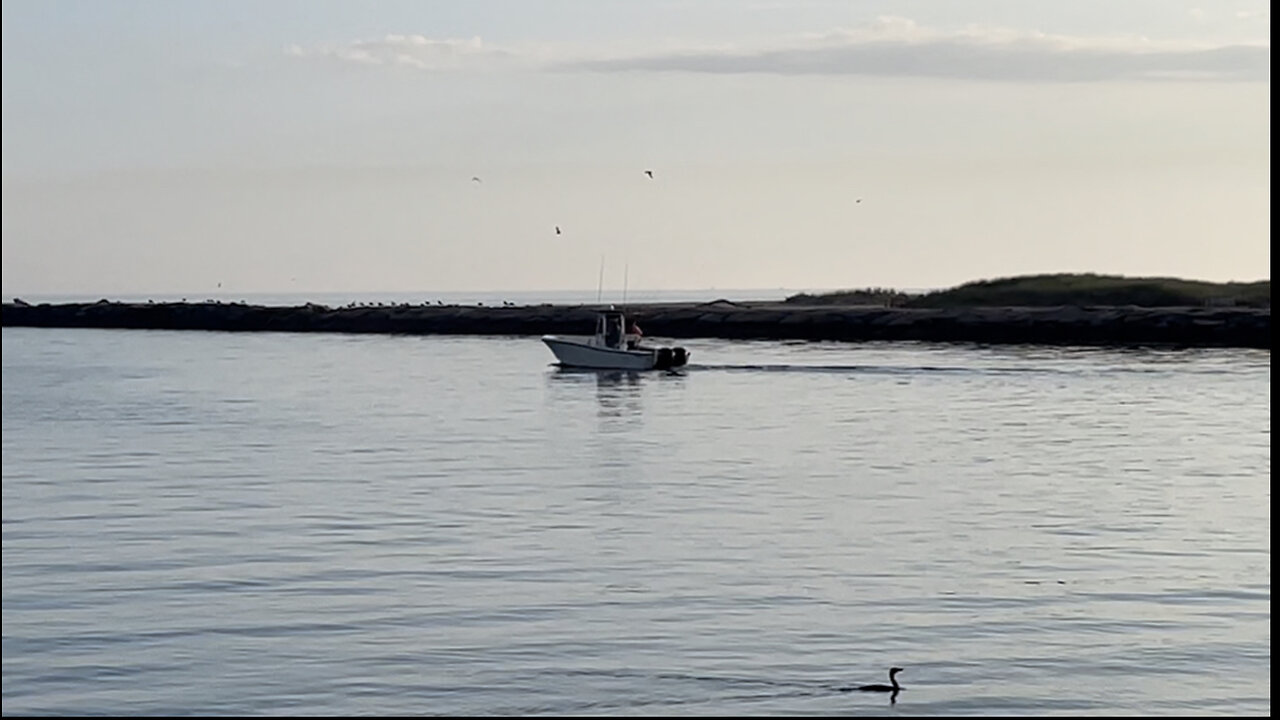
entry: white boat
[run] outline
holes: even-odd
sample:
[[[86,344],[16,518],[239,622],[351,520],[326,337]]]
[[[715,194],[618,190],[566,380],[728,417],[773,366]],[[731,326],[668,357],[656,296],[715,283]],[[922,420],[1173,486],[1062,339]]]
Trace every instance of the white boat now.
[[[612,309],[598,313],[594,336],[565,336],[545,335],[541,338],[555,356],[561,367],[622,370],[668,370],[687,364],[690,353],[682,347],[656,347],[643,345],[641,335],[635,325],[628,327],[623,312]]]

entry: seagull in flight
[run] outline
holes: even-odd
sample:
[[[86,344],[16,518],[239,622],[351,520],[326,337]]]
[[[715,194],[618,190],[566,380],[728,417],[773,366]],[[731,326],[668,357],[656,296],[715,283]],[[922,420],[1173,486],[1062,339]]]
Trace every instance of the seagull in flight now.
[[[482,181],[478,176],[472,176],[471,181],[479,183],[483,182]]]
[[[654,176],[653,175],[653,171],[651,170],[645,170],[644,172],[651,180]]]
[[[561,235],[561,229],[558,225],[555,227],[555,231],[557,235]]]

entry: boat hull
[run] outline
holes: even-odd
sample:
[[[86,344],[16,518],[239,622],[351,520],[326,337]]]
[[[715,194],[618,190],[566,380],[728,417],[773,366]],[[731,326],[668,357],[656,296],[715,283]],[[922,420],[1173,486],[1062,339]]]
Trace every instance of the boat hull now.
[[[658,353],[655,349],[633,350],[606,348],[593,345],[585,341],[553,336],[544,336],[542,340],[552,352],[562,367],[627,370],[653,370],[658,364]]]

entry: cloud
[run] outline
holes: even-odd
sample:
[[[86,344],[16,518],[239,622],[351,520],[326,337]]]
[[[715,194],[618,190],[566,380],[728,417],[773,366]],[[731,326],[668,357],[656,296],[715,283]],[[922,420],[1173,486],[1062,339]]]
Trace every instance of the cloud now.
[[[404,67],[421,70],[442,71],[473,69],[497,66],[515,60],[516,54],[508,50],[485,45],[479,37],[467,39],[434,39],[421,35],[389,34],[379,39],[354,41],[343,45],[308,48],[292,45],[285,49],[286,55],[298,58],[319,58],[370,66]]]
[[[1266,9],[1260,10],[1242,10],[1236,11],[1234,15],[1237,20],[1244,20],[1267,19],[1269,22],[1270,16],[1270,12]]]
[[[656,51],[627,54],[583,47],[500,48],[484,44],[480,39],[434,39],[419,35],[393,35],[336,46],[312,48],[290,46],[285,53],[297,58],[319,58],[369,66],[402,67],[434,72],[523,67],[555,71],[620,72],[674,72],[716,74],[840,75],[882,77],[914,77],[1023,82],[1093,82],[1119,80],[1195,79],[1225,81],[1270,81],[1270,45],[1225,44],[1213,45],[1159,42],[1142,37],[1085,38],[979,25],[948,31],[924,27],[907,18],[883,17],[866,26],[784,38],[765,45],[672,46]]]
[[[907,18],[886,17],[867,27],[799,37],[767,47],[643,54],[626,57],[588,59],[562,64],[562,68],[601,72],[650,71],[727,74],[764,73],[787,75],[846,75],[1044,82],[1079,82],[1146,79],[1270,80],[1270,46],[1248,45],[1195,46],[1185,44],[1159,43],[1140,37],[1116,38],[1081,38],[994,27],[972,27],[950,32],[921,27]]]

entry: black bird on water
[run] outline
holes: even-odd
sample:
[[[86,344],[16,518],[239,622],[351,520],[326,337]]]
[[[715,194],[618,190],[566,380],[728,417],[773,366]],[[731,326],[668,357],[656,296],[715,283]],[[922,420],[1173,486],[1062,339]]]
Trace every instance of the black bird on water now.
[[[904,669],[900,667],[891,667],[889,670],[890,685],[880,684],[873,684],[844,688],[839,689],[844,692],[854,691],[875,692],[891,692],[895,694],[899,692],[901,688],[896,679],[896,674]]]

